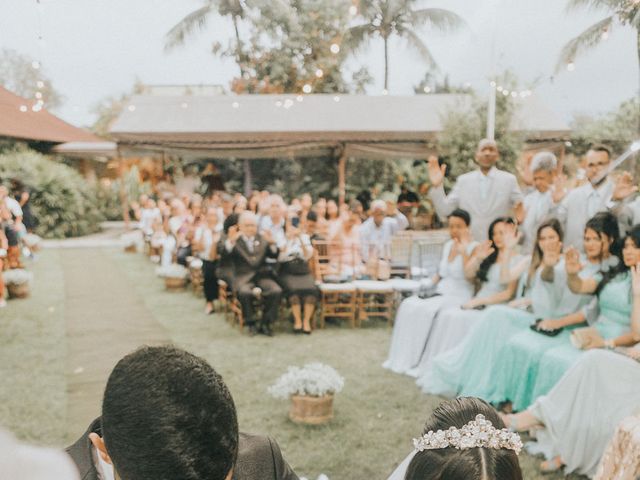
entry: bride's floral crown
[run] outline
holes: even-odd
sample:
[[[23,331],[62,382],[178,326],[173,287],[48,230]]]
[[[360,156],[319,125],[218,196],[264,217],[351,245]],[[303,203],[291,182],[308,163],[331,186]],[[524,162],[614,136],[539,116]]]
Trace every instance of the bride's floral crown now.
[[[494,427],[490,421],[485,419],[484,415],[478,414],[475,419],[459,429],[452,427],[447,430],[429,431],[421,437],[413,440],[414,448],[421,452],[425,450],[441,449],[452,447],[461,450],[475,448],[505,449],[512,450],[519,454],[523,445],[519,435],[506,429],[499,430]]]

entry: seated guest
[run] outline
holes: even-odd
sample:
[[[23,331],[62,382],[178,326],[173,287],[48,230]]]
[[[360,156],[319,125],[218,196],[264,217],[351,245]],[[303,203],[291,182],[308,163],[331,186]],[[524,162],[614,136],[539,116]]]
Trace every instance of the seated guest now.
[[[359,202],[353,201],[349,210],[342,219],[338,220],[333,234],[329,240],[336,243],[335,248],[340,249],[332,254],[331,262],[337,262],[340,270],[340,275],[345,277],[360,276],[364,270],[364,266],[360,254],[360,218],[358,214],[358,210]]]
[[[282,290],[273,277],[273,272],[267,263],[267,259],[278,259],[278,248],[270,230],[266,230],[260,235],[257,231],[257,217],[251,212],[245,211],[240,215],[237,228],[232,226],[225,242],[224,254],[229,256],[234,268],[233,289],[236,293],[241,304],[244,320],[252,336],[259,332],[269,336],[273,336],[271,325],[276,319],[281,298]],[[255,314],[253,302],[256,295],[256,288],[261,290],[261,295],[264,299],[264,310],[259,330],[255,324]]]
[[[217,278],[224,281],[230,288],[233,284],[233,262],[230,256],[224,254],[224,244],[231,228],[236,227],[237,229],[238,219],[238,215],[233,213],[226,217],[223,223],[223,230],[221,238],[218,244],[218,266],[216,272]]]
[[[341,219],[340,216],[340,211],[337,204],[334,200],[328,200],[326,204],[326,218],[328,227],[328,234],[330,237],[335,235],[339,227]]]
[[[535,237],[538,227],[549,215],[549,213],[553,206],[552,191],[551,187],[557,168],[557,157],[551,152],[544,151],[536,153],[531,161],[530,167],[534,189],[525,196],[523,203],[525,213],[525,217],[519,229],[523,237],[523,241],[524,251],[528,253],[532,251],[535,243]]]
[[[311,242],[318,240],[324,240],[325,237],[320,233],[318,218],[318,216],[315,211],[308,211],[304,228],[305,235],[306,233],[309,237]]]
[[[283,458],[276,442],[270,438],[239,433],[236,410],[231,394],[221,377],[206,361],[187,352],[170,346],[157,347],[143,347],[121,359],[114,368],[107,382],[102,403],[102,416],[94,421],[84,435],[67,450],[78,467],[82,480],[103,480],[111,478],[126,480],[232,480],[255,479],[294,480],[298,478]]]
[[[504,416],[505,423],[514,431],[536,430],[536,443],[526,446],[531,453],[544,453],[548,460],[541,465],[542,472],[558,470],[564,465],[565,474],[577,473],[593,477],[607,444],[611,439],[618,424],[626,417],[636,412],[640,403],[640,343],[636,347],[626,350],[624,354],[599,349],[587,352],[573,365],[547,394],[538,398],[528,409],[518,414]],[[634,268],[634,302],[640,301],[640,271]],[[637,314],[634,319],[636,331],[635,341],[640,339],[640,318]],[[609,480],[614,477],[600,477]],[[630,480],[637,477],[631,475]],[[634,341],[632,335],[629,340]]]
[[[141,203],[141,207],[139,223],[139,228],[148,239],[153,233],[153,226],[156,221],[162,222],[162,216],[160,210],[156,206],[154,200],[148,197],[141,199],[145,202]]]
[[[286,236],[286,243],[280,251],[279,257],[280,267],[278,274],[278,281],[289,301],[294,319],[294,333],[311,334],[311,321],[319,296],[319,292],[317,288],[309,266],[309,261],[313,255],[313,249],[309,236],[303,233],[287,221]]]
[[[9,269],[23,268],[20,258],[20,252],[18,234],[15,228],[14,222],[12,218],[12,214],[9,208],[5,204],[0,202],[0,227],[2,229],[7,240],[7,249],[5,261]]]
[[[518,458],[522,445],[519,435],[505,430],[503,422],[494,409],[482,400],[475,398],[463,397],[441,403],[433,412],[425,425],[422,436],[414,440],[414,449],[387,480],[519,480],[523,478]]]
[[[286,216],[286,206],[282,198],[278,195],[271,195],[268,210],[268,215],[262,216],[259,220],[258,230],[260,234],[267,230],[270,231],[271,235],[275,240],[277,245],[280,247],[285,243],[285,236],[284,232]]]
[[[3,277],[2,273],[4,269],[4,264],[6,259],[8,246],[8,241],[6,236],[4,232],[4,229],[0,228],[0,308],[6,307],[7,303],[4,297],[5,293],[5,286]]]
[[[468,212],[457,208],[448,216],[448,227],[451,238],[444,246],[437,274],[429,281],[429,285],[435,285],[435,295],[425,299],[415,294],[401,302],[394,324],[389,353],[383,367],[398,373],[405,373],[417,364],[423,351],[433,320],[441,309],[460,305],[472,298],[474,291],[473,283],[465,277],[465,267],[478,243],[472,241],[469,229],[471,219]]]
[[[194,237],[194,247],[198,251],[198,255],[202,261],[203,285],[206,302],[205,313],[209,314],[213,312],[213,302],[218,299],[218,280],[216,274],[218,259],[218,247],[221,237],[221,233],[218,229],[218,216],[217,209],[212,207],[207,210],[204,223],[197,228]]]
[[[366,263],[370,257],[388,259],[390,255],[391,239],[396,232],[406,229],[409,225],[407,218],[394,207],[392,212],[387,217],[387,204],[382,200],[376,200],[371,203],[371,215],[360,227],[360,237],[362,257]]]

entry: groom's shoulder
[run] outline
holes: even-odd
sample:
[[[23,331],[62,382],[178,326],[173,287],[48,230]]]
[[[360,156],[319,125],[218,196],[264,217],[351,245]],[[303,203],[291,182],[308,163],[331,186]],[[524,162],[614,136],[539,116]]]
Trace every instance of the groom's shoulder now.
[[[275,440],[267,436],[255,435],[240,432],[239,436],[238,457],[234,473],[234,480],[298,480],[298,477],[284,459],[279,446]]]

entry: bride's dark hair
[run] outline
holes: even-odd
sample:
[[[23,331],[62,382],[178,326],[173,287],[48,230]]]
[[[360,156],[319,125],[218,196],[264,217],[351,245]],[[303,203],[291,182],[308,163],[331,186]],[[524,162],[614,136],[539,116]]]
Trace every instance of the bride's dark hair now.
[[[405,476],[405,480],[522,480],[522,474],[517,456],[514,451],[505,449],[475,448],[460,450],[450,447],[441,449],[425,450],[416,454],[409,464]],[[498,429],[506,428],[503,422],[493,407],[482,400],[471,397],[463,397],[445,402],[439,405],[425,424],[424,433],[429,431],[446,430],[451,427],[461,428],[468,423],[474,420],[478,414],[482,414]]]

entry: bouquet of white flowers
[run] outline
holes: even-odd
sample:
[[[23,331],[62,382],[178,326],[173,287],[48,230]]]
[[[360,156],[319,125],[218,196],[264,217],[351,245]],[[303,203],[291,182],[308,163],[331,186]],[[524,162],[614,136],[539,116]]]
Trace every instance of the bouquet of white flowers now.
[[[189,270],[183,266],[178,264],[169,264],[171,265],[161,266],[156,268],[156,275],[162,278],[179,278],[183,279],[189,277]]]
[[[2,273],[4,281],[7,285],[27,285],[31,282],[33,278],[33,274],[23,269],[11,269]]]
[[[318,362],[307,364],[303,367],[290,366],[285,374],[278,379],[275,384],[269,387],[268,391],[273,397],[286,399],[294,395],[320,397],[333,394],[342,391],[344,384],[344,379],[334,368]]]

